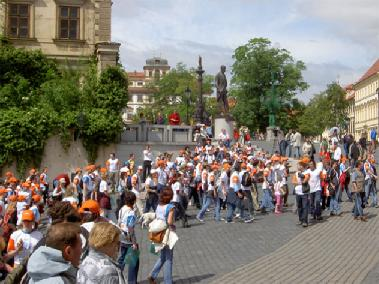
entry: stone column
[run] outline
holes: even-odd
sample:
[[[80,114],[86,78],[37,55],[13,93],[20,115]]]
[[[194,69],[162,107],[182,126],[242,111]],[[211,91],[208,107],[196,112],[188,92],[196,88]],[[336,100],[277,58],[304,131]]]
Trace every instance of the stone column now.
[[[110,66],[116,66],[117,62],[118,62],[119,52],[120,43],[110,42],[101,42],[96,44],[96,54],[98,67],[98,71],[99,73],[107,67]]]

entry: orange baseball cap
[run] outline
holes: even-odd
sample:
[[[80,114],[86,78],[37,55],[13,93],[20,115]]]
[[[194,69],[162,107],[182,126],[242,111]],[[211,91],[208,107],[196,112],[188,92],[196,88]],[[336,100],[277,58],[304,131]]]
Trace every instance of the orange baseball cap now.
[[[17,196],[16,195],[12,195],[8,197],[8,201],[13,202],[17,201]]]
[[[26,196],[22,195],[18,195],[17,197],[17,201],[21,202],[26,200]]]
[[[32,198],[35,203],[37,203],[41,201],[41,196],[36,194],[37,195],[33,195]]]
[[[9,183],[17,183],[17,179],[15,177],[11,177],[10,179],[9,177]]]
[[[24,210],[22,213],[22,221],[34,221],[34,214],[32,210]]]
[[[107,173],[107,169],[105,168],[101,168],[100,171],[102,173]]]
[[[94,214],[99,214],[100,212],[100,206],[98,202],[94,200],[86,200],[82,205],[82,206],[79,211],[80,213],[84,213],[84,212],[88,211]]]

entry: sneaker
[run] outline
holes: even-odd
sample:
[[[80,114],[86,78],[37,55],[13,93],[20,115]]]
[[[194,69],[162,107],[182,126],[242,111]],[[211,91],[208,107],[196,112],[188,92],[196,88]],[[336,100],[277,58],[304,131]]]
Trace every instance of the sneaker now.
[[[308,227],[308,224],[307,223],[303,223],[302,226],[302,227],[306,228],[304,227]]]
[[[236,214],[234,218],[240,218],[240,214]]]
[[[244,223],[251,223],[254,221],[251,219],[248,219],[244,220]]]
[[[299,221],[295,224],[300,225],[304,224],[302,223],[304,222]]]
[[[234,221],[225,221],[226,224],[236,223]]]
[[[200,218],[197,216],[196,215],[196,219],[200,222],[203,223],[204,221],[204,220]]]

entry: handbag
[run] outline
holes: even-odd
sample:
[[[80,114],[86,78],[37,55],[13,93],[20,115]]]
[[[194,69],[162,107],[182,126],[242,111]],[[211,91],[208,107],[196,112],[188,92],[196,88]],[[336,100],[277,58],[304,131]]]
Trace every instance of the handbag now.
[[[160,244],[163,242],[163,239],[166,232],[166,229],[158,232],[149,232],[148,234],[149,240],[153,242],[153,243]]]
[[[310,185],[307,183],[303,183],[302,186],[302,193],[305,194],[310,192]]]

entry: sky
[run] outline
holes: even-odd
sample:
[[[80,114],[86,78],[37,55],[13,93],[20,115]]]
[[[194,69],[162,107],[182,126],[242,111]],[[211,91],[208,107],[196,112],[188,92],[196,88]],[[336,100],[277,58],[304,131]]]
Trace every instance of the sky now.
[[[207,74],[217,74],[220,65],[226,65],[229,77],[233,60],[232,56],[236,48],[247,43],[251,39],[257,37],[268,38],[274,46],[287,49],[296,60],[301,60],[308,66],[303,76],[310,86],[308,90],[297,95],[300,100],[307,102],[313,95],[325,90],[327,84],[336,81],[344,86],[357,81],[379,56],[379,0],[113,0],[112,17],[112,41],[121,43],[120,55],[122,64],[127,71],[141,71],[146,59],[156,56],[160,56],[168,60],[170,66],[174,67],[179,61],[190,67],[196,67],[199,54],[203,59],[203,67]]]

